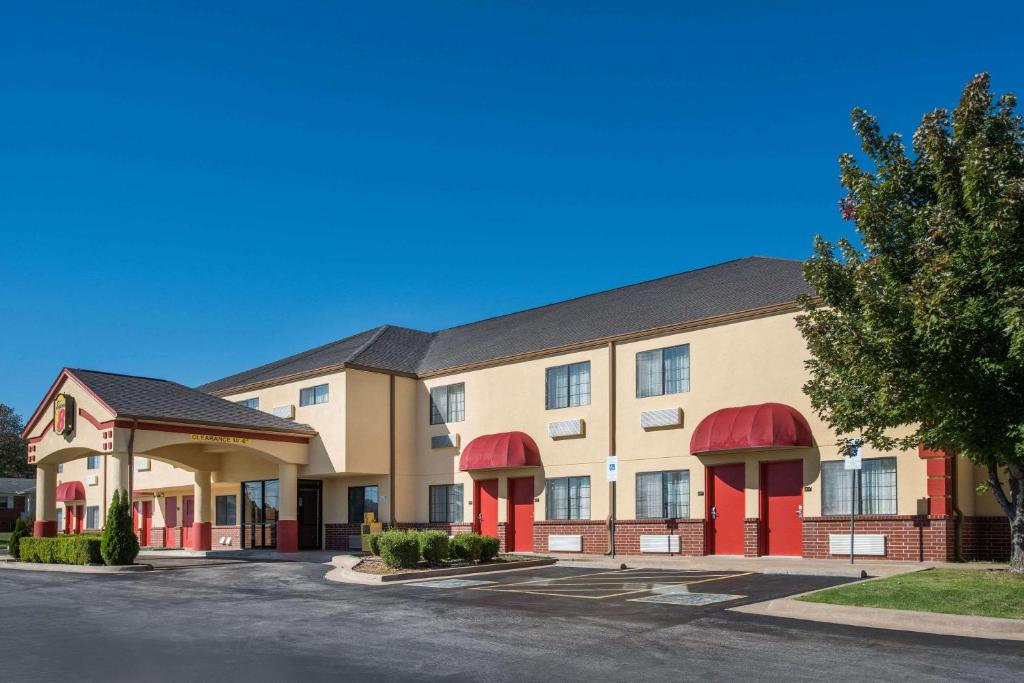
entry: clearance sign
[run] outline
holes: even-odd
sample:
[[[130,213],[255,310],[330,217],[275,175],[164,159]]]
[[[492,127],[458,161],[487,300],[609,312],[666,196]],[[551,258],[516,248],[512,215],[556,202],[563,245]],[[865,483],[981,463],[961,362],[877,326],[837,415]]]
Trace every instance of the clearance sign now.
[[[231,437],[207,434],[190,434],[190,438],[195,441],[231,444],[248,444],[249,439],[240,437]]]

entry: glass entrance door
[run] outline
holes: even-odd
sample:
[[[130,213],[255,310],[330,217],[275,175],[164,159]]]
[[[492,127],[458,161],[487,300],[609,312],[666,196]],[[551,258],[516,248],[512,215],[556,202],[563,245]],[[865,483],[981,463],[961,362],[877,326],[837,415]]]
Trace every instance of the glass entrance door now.
[[[243,481],[241,491],[242,497],[241,544],[243,548],[276,548],[276,536],[279,507],[279,480]]]

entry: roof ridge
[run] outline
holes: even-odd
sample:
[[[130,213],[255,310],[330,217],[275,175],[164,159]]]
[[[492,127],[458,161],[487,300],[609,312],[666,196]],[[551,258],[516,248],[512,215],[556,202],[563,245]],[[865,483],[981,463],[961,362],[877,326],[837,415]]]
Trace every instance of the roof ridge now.
[[[69,368],[67,370],[73,374],[78,372],[98,374],[147,380],[165,382],[170,382],[170,380],[154,377],[130,374],[126,373],[120,373],[84,368]]]
[[[545,304],[485,318],[437,330],[434,335],[448,331],[520,314],[543,309],[629,288],[661,281],[671,278],[715,268],[742,261],[764,258],[757,256],[748,256],[728,260],[722,262],[665,275],[639,282],[622,285],[599,291]]]
[[[388,328],[393,326],[386,324],[378,327],[368,340],[361,345],[353,352],[349,356],[349,361],[355,360],[380,338]]]

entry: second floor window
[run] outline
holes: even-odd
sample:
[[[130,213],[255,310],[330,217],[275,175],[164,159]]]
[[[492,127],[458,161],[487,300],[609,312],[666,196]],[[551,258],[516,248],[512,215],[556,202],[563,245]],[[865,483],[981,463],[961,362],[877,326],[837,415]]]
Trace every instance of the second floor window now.
[[[636,398],[688,392],[690,388],[690,360],[688,344],[678,346],[639,352],[636,356]]]
[[[259,399],[260,398],[256,397],[243,400],[237,401],[238,404],[249,408],[255,409],[259,410]]]
[[[446,423],[459,422],[465,420],[465,387],[464,383],[448,385],[430,388],[430,424],[434,425]]]
[[[673,471],[638,473],[636,477],[636,518],[659,518],[668,519],[689,517],[689,471]]]
[[[590,476],[581,477],[567,477],[548,479],[546,484],[547,490],[547,507],[546,512],[548,520],[586,520],[590,518]]]
[[[89,470],[100,469],[100,455],[91,455],[87,457],[87,469]],[[94,526],[89,528],[95,528]]]
[[[453,484],[451,485],[429,485],[429,522],[434,523],[463,522],[463,484]]]
[[[546,372],[546,409],[552,409],[590,405],[590,361],[548,368]]]
[[[305,406],[328,403],[329,395],[329,385],[324,384],[311,387],[300,389],[300,406]]]

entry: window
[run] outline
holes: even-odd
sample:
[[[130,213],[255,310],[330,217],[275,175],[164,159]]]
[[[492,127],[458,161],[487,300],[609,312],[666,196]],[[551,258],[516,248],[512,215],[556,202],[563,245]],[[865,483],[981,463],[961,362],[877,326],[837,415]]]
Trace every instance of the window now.
[[[215,522],[217,526],[232,526],[236,524],[236,497],[233,495],[220,495],[215,497],[215,505],[216,511]]]
[[[434,425],[439,424],[464,421],[465,417],[465,392],[464,383],[459,383],[443,386],[435,387],[430,390],[430,424]]]
[[[546,409],[554,409],[586,405],[590,405],[590,361],[554,367],[546,369]]]
[[[636,394],[638,398],[660,395],[688,392],[690,388],[690,361],[688,344],[678,346],[641,352],[636,354]]]
[[[57,513],[57,528],[58,532],[64,532],[64,514],[61,508],[58,508]]]
[[[0,496],[0,509],[14,509],[14,496]]]
[[[896,458],[863,459],[856,486],[857,515],[897,514],[896,493]],[[822,483],[822,515],[849,515],[851,508],[851,477],[854,471],[846,470],[843,460],[825,462],[821,463]]]
[[[349,487],[348,492],[348,519],[349,523],[362,523],[366,513],[373,512],[376,518],[379,522],[378,491],[378,485],[371,486]]]
[[[689,517],[689,471],[683,470],[659,472],[641,473],[636,474],[636,518],[660,518],[664,519]]]
[[[463,522],[463,484],[454,484],[452,485],[435,485],[429,486],[429,522],[434,523]]]
[[[248,408],[259,409],[259,397],[255,398],[251,398],[243,400],[237,401],[238,404]]]
[[[63,473],[64,469],[64,465],[65,464],[61,463],[57,465],[57,472],[58,474]]]
[[[86,508],[86,529],[100,529],[99,518],[99,506],[90,506]]]
[[[329,398],[329,385],[324,384],[311,387],[300,389],[300,406],[304,406],[327,403]]]
[[[87,469],[89,470],[100,469],[100,455],[91,455],[87,457]]]
[[[135,463],[135,467],[136,471],[151,471],[151,462],[150,458],[143,456],[136,456],[134,459]]]
[[[582,477],[566,477],[547,480],[547,520],[586,520],[590,518],[590,476]]]

